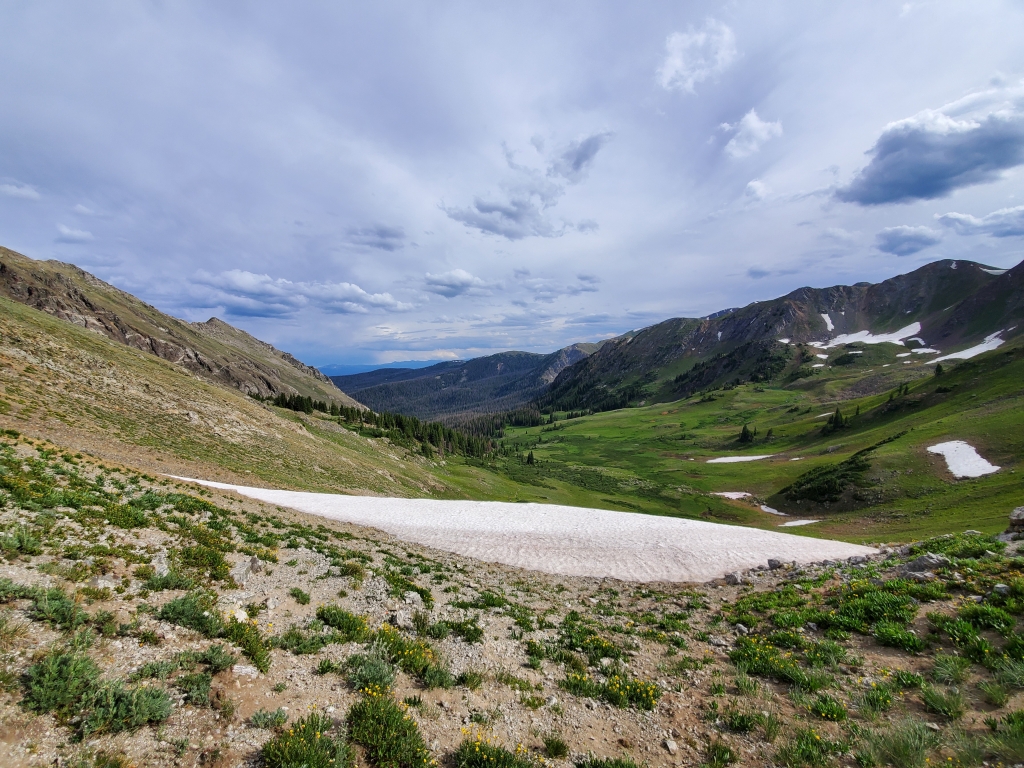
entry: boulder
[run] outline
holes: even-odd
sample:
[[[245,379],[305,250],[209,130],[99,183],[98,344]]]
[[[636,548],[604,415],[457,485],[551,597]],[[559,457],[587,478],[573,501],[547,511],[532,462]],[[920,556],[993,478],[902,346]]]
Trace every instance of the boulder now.
[[[769,558],[767,562],[769,570],[776,570],[782,568],[784,564],[781,560],[774,558]]]
[[[413,620],[411,611],[403,609],[399,609],[394,612],[391,619],[393,625],[400,629],[412,631],[415,627]]]
[[[1010,513],[1008,533],[1024,533],[1024,506],[1019,506]]]
[[[734,572],[726,574],[724,578],[726,584],[731,585],[739,585],[743,583],[743,578],[741,573],[737,571],[738,572]]]
[[[423,599],[419,593],[412,591],[408,591],[403,594],[403,599],[406,604],[414,606],[416,608],[422,609],[424,606]]]
[[[903,575],[910,577],[916,573],[925,573],[950,564],[950,560],[942,554],[927,553],[903,565],[900,570]]]

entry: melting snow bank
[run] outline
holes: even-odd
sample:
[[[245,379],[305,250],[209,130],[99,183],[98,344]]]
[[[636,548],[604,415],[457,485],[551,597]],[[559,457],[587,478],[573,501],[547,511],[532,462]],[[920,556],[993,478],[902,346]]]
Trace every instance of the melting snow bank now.
[[[861,331],[850,334],[843,334],[825,342],[810,342],[810,346],[827,349],[846,344],[858,342],[868,344],[890,343],[903,345],[903,340],[916,336],[921,330],[921,325],[918,321],[892,333],[875,335],[868,331]]]
[[[937,363],[945,360],[956,359],[968,359],[988,351],[994,350],[1003,344],[1004,340],[998,337],[1006,331],[1001,330],[986,337],[982,343],[964,350],[944,355],[931,361]]]
[[[926,448],[928,452],[941,455],[945,458],[949,471],[956,477],[978,477],[996,472],[1001,468],[993,465],[978,454],[975,448],[963,441],[950,441]]]
[[[795,520],[786,522],[781,524],[780,527],[791,527],[802,526],[815,523],[820,522],[819,520],[803,519],[799,520]]]
[[[545,504],[364,497],[258,488],[179,478],[330,519],[376,528],[403,539],[475,559],[561,575],[615,578],[630,581],[702,582],[767,563],[768,558],[806,563],[876,553],[872,548],[835,541],[810,538],[759,529],[643,514]]]
[[[721,496],[733,500],[737,500],[751,496],[751,494],[747,492],[713,492],[711,495]]]
[[[706,463],[733,463],[754,461],[772,457],[774,454],[769,455],[737,456],[720,457],[708,460]]]

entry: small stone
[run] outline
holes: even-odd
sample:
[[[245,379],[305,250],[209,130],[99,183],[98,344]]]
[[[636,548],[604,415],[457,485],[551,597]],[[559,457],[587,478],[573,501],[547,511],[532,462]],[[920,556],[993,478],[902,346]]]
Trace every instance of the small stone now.
[[[741,573],[737,571],[725,575],[724,580],[727,585],[739,585],[743,583],[743,579]]]
[[[993,592],[1001,596],[1005,596],[1009,595],[1010,591],[1010,587],[1008,585],[1000,583],[995,585],[993,589]]]
[[[729,647],[730,645],[728,640],[720,636],[711,636],[708,641],[709,644],[716,647]]]
[[[232,671],[235,676],[256,678],[258,676],[259,672],[255,666],[242,664],[237,664],[233,666]]]
[[[984,597],[983,597],[979,595],[972,595],[968,597],[972,601],[976,603],[980,603],[984,602]]]
[[[776,570],[782,568],[784,564],[781,560],[773,558],[769,558],[767,562],[769,570]]]
[[[401,629],[412,630],[416,627],[413,622],[412,614],[410,611],[401,609],[395,611],[392,616],[392,624]]]
[[[404,593],[403,598],[404,602],[408,605],[412,605],[421,609],[424,605],[423,600],[419,593],[412,591],[408,591]]]
[[[263,568],[262,560],[261,562],[257,556],[253,556],[250,561],[249,566],[249,570],[253,573],[258,573],[262,572]]]
[[[746,626],[741,623],[737,623],[735,626],[736,631],[741,635],[745,635],[749,634],[749,630]]]
[[[867,557],[859,555],[848,558],[847,562],[852,565],[857,565],[862,564],[867,562]]]
[[[1019,506],[1012,511],[1009,516],[1010,524],[1008,532],[1024,532],[1024,506]]]
[[[552,694],[545,699],[545,705],[549,707],[556,706],[559,702],[558,698]]]
[[[678,752],[678,748],[677,744],[674,740],[670,739],[664,739],[663,745],[670,755],[676,755]]]
[[[937,732],[941,731],[941,727],[936,723],[928,722],[925,726],[930,729]]]

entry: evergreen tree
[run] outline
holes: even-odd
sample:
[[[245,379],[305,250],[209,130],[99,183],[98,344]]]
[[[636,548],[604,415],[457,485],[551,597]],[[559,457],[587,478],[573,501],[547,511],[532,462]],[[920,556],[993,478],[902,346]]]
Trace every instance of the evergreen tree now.
[[[532,450],[528,453],[526,461],[527,465],[531,465],[531,466],[535,464],[535,458]]]
[[[744,444],[753,442],[754,437],[754,433],[750,430],[747,424],[744,424],[741,431],[739,438],[739,442]]]

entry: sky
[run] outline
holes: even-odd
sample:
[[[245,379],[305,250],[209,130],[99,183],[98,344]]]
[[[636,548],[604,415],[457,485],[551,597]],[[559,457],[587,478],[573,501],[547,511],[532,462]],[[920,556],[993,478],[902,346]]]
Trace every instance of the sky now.
[[[605,339],[673,317],[696,317],[814,286],[883,280],[941,258],[970,259],[1003,269],[1024,260],[1024,2],[559,2],[477,3],[59,2],[11,0],[0,9],[0,244],[34,258],[68,261],[176,316],[195,322],[215,315],[315,365],[469,358],[512,349],[547,352],[575,342]]]

